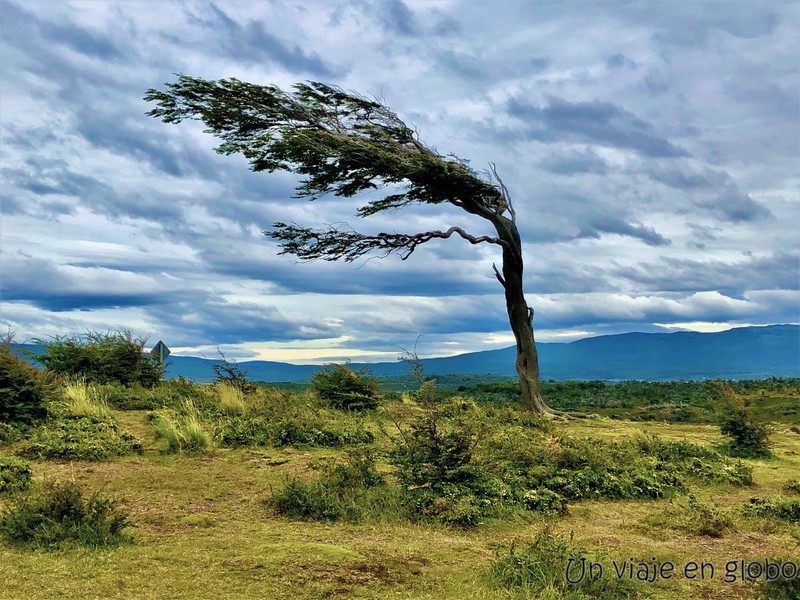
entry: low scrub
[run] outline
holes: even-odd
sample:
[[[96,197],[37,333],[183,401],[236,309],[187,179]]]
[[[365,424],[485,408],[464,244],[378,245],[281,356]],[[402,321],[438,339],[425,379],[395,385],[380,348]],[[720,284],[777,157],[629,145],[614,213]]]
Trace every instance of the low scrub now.
[[[675,500],[666,510],[648,518],[647,522],[652,526],[680,530],[695,535],[716,538],[721,538],[727,533],[736,529],[736,518],[737,512],[733,509],[704,504],[691,494],[684,500]]]
[[[300,447],[339,447],[358,444],[370,444],[375,440],[372,432],[365,430],[363,423],[348,423],[317,416],[290,416],[276,419],[258,415],[231,417],[223,420],[218,427],[216,436],[223,445],[230,447],[263,446],[283,447],[287,446]]]
[[[362,449],[349,452],[345,461],[321,466],[322,474],[317,480],[305,482],[295,477],[290,477],[285,480],[282,488],[274,492],[266,503],[280,514],[294,519],[320,521],[339,521],[360,522],[369,514],[380,514],[386,512],[387,499],[392,497],[391,488],[385,485],[384,478],[376,469],[376,455],[373,449]]]
[[[27,440],[22,443],[17,453],[29,459],[63,459],[70,460],[103,461],[126,455],[141,453],[143,448],[140,440],[134,436],[125,432],[119,432],[114,420],[92,417],[82,417],[78,418],[68,418],[47,423],[33,430]]]
[[[73,482],[61,483],[47,483],[15,498],[11,504],[0,516],[0,535],[9,544],[30,548],[50,550],[77,545],[94,548],[118,545],[132,541],[125,531],[130,526],[127,515],[117,507],[114,501],[102,498],[95,494],[86,496],[81,488]]]
[[[365,369],[354,371],[348,368],[346,364],[334,364],[325,364],[322,369],[314,374],[311,381],[311,389],[332,408],[354,410],[371,409],[376,408],[381,397],[379,384],[376,379],[370,377]]]
[[[597,571],[591,572],[587,566],[582,567],[581,558],[602,564],[601,555],[596,552],[593,559],[588,558],[589,554],[586,550],[575,545],[572,534],[568,538],[554,535],[547,528],[538,533],[528,545],[519,550],[514,543],[507,552],[497,556],[488,575],[489,581],[494,587],[523,592],[528,597],[557,600],[582,600],[591,599],[616,600],[646,598],[650,596],[645,585],[625,577],[619,579],[612,573],[605,573],[599,577]]]
[[[0,456],[0,494],[19,492],[28,488],[31,484],[32,470],[30,464],[16,457],[10,456]]]
[[[800,499],[790,499],[777,497],[768,500],[757,498],[751,498],[748,503],[744,505],[743,510],[745,515],[768,520],[778,520],[796,523],[800,523]]]

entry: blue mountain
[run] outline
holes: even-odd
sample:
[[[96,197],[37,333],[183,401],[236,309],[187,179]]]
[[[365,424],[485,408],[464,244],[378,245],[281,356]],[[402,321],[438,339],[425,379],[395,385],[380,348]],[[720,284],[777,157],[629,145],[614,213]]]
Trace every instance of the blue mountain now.
[[[800,325],[772,325],[760,327],[744,327],[716,333],[679,332],[669,333],[632,333],[586,338],[567,343],[538,343],[541,378],[558,380],[649,380],[756,379],[772,377],[800,377]],[[515,375],[515,347],[423,360],[424,373],[431,374]],[[239,363],[251,380],[269,382],[307,381],[320,367],[316,365],[300,365],[271,361],[244,361]],[[171,356],[167,362],[167,378],[183,377],[199,382],[213,381],[213,360],[193,357]],[[352,363],[351,368],[368,367],[375,376],[396,376],[408,374],[409,366],[404,362],[380,363]]]

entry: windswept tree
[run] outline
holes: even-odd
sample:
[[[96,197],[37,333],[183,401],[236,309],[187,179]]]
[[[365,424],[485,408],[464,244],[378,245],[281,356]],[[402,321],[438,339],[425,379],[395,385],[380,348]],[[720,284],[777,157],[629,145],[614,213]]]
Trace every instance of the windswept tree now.
[[[421,142],[416,131],[405,124],[395,112],[381,102],[344,91],[337,87],[318,82],[296,83],[290,93],[271,85],[255,85],[232,78],[215,81],[180,75],[175,83],[166,83],[166,90],[149,89],[144,98],[157,106],[146,114],[172,124],[188,119],[203,121],[209,132],[223,141],[215,150],[226,155],[240,153],[250,161],[252,171],[287,171],[303,176],[297,188],[298,196],[313,200],[329,194],[348,198],[367,190],[388,189],[386,195],[359,208],[356,216],[363,217],[412,205],[448,203],[490,223],[497,235],[474,236],[460,227],[414,233],[380,233],[368,236],[342,228],[312,229],[280,222],[264,233],[280,242],[281,254],[292,254],[303,260],[351,261],[373,252],[398,255],[405,261],[423,243],[456,235],[473,244],[495,244],[502,250],[502,270],[493,265],[495,276],[504,288],[509,321],[517,343],[516,369],[519,376],[522,402],[534,412],[556,414],[541,398],[538,361],[532,322],[534,311],[526,301],[523,290],[523,261],[521,241],[509,192],[492,164],[486,175],[480,175],[455,155],[443,155]]]

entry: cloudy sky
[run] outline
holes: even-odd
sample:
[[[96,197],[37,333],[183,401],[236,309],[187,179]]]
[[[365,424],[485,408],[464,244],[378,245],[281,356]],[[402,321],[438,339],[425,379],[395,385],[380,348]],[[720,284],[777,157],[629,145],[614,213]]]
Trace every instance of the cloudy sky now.
[[[296,262],[261,233],[278,220],[313,226],[342,222],[366,229],[410,233],[460,224],[475,234],[491,233],[457,208],[422,207],[360,220],[353,215],[360,199],[327,198],[313,203],[292,198],[297,181],[289,174],[252,173],[243,157],[216,155],[215,142],[195,121],[172,126],[144,115],[152,107],[141,98],[180,73],[210,79],[228,77],[285,87],[303,80],[323,81],[382,99],[439,151],[468,159],[479,171],[494,161],[515,202],[526,258],[526,288],[540,342],[632,331],[718,330],[745,324],[800,322],[800,200],[798,196],[800,144],[800,12],[796,1],[504,1],[495,6],[475,1],[111,1],[0,0],[0,109],[1,141],[0,325],[16,330],[18,340],[99,330],[126,330],[164,342],[179,354],[213,354],[218,345],[233,356],[299,362],[326,359],[393,360],[419,336],[420,356],[439,356],[511,345],[501,288],[490,267],[500,254],[493,245],[473,246],[458,238],[429,242],[405,262],[396,257],[352,263]]]

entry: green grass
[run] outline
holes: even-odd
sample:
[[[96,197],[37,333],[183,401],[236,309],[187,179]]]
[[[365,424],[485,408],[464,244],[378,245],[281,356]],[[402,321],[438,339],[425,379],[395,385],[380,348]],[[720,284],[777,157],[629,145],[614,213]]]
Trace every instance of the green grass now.
[[[800,436],[783,423],[773,424],[773,457],[743,460],[752,470],[752,485],[739,485],[710,477],[686,478],[697,508],[692,509],[685,493],[653,498],[588,499],[570,500],[567,512],[507,511],[468,529],[413,518],[384,496],[369,496],[386,484],[398,489],[388,453],[401,434],[385,413],[378,410],[354,422],[374,434],[375,480],[369,485],[349,485],[363,475],[335,470],[348,465],[347,454],[361,445],[335,447],[252,445],[231,448],[219,444],[212,454],[163,454],[164,441],[154,439],[147,411],[110,411],[119,428],[143,440],[144,453],[119,457],[107,462],[31,459],[34,481],[70,481],[115,500],[133,525],[133,543],[109,549],[67,548],[48,553],[22,550],[12,544],[0,544],[0,599],[99,598],[221,598],[462,598],[489,599],[567,597],[556,572],[563,553],[559,540],[571,540],[569,547],[602,564],[612,573],[611,560],[672,561],[678,568],[693,560],[710,562],[721,570],[729,559],[758,560],[797,556],[800,527],[783,517],[794,515],[797,481],[800,477]],[[706,424],[602,419],[541,423],[509,408],[487,408],[481,414],[491,428],[477,449],[480,458],[500,447],[528,444],[540,439],[562,464],[581,458],[566,454],[564,440],[579,440],[577,449],[596,448],[596,465],[610,444],[629,459],[644,444],[651,444],[641,460],[652,461],[659,452],[678,465],[680,453],[712,453],[725,441],[718,427]],[[267,501],[290,480],[311,486],[325,476],[341,485],[341,498],[364,511],[360,518],[315,521],[288,518]],[[724,583],[717,579],[692,582],[681,576],[667,582],[613,586],[605,597],[700,598],[749,599],[757,590],[750,582]],[[306,393],[296,397],[271,390],[261,401],[248,404],[256,415],[297,419],[321,410]],[[203,427],[229,418],[213,393],[174,389],[151,391],[178,414],[182,397],[192,396]],[[386,407],[404,431],[425,411],[414,403],[395,401]],[[536,547],[550,547],[550,578],[543,587],[534,581]],[[704,534],[701,525],[715,518],[701,507],[731,518],[718,538]],[[444,424],[453,423],[462,410],[455,406]],[[1,495],[0,511],[10,506],[11,499]],[[25,443],[0,447],[6,455]],[[340,415],[349,425],[353,415]]]

